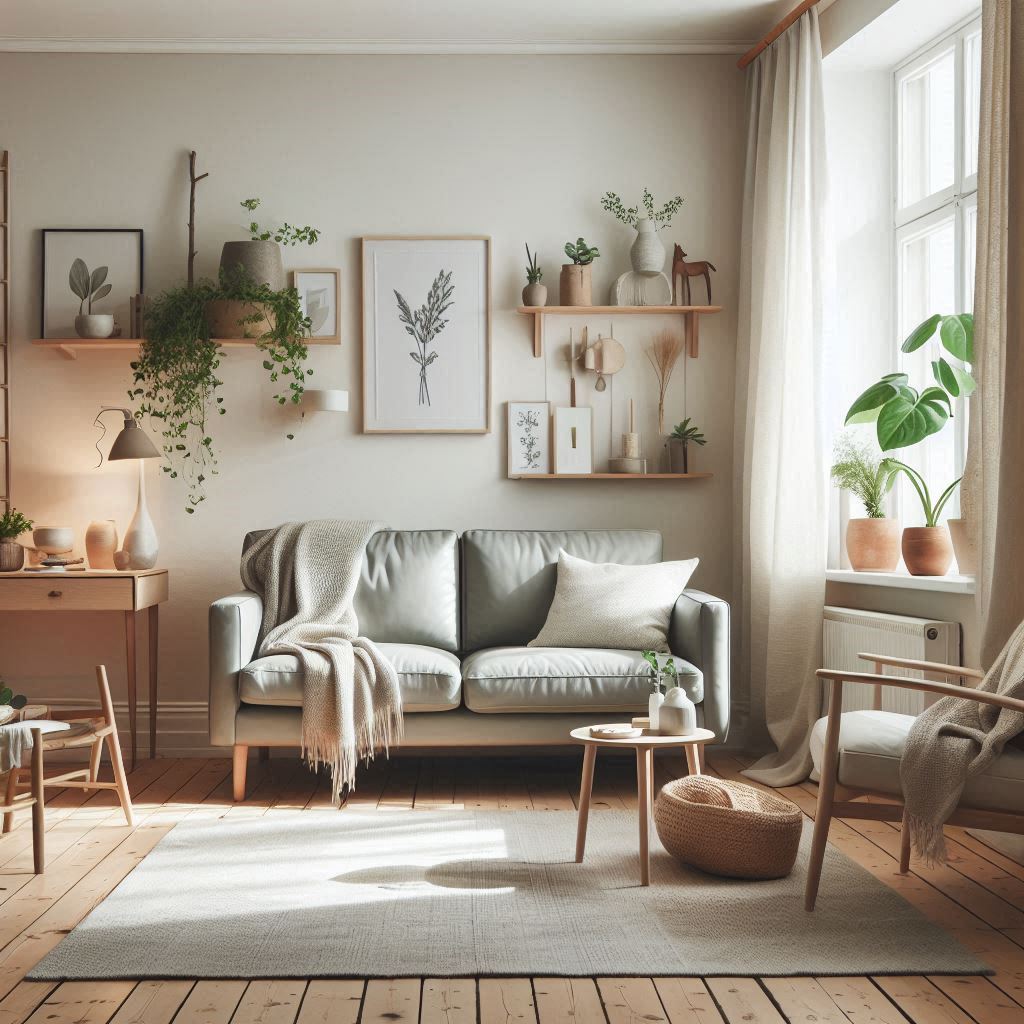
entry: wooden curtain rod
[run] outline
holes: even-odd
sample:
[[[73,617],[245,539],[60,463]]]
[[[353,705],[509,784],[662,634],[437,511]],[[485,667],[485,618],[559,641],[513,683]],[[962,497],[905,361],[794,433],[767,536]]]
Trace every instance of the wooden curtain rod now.
[[[819,2],[819,0],[804,0],[788,14],[756,44],[741,57],[737,63],[738,68],[744,69],[788,29],[805,13]]]

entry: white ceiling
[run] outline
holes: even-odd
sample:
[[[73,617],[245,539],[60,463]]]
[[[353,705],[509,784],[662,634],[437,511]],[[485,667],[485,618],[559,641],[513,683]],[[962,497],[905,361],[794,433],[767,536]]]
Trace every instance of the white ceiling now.
[[[273,0],[91,0],[69,4],[68,0],[0,0],[0,50],[79,50],[109,52],[518,52],[743,52],[792,8],[797,0]],[[833,0],[820,0],[822,10]]]

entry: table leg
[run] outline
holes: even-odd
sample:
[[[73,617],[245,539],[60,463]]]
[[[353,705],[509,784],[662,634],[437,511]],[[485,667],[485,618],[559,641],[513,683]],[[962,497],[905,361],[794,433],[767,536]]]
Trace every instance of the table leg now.
[[[638,792],[639,848],[641,885],[649,886],[649,828],[651,812],[651,794],[653,771],[653,749],[640,747],[636,749]]]
[[[575,862],[582,863],[584,856],[597,748],[596,744],[590,743],[585,744],[578,813],[578,820]]]
[[[701,775],[701,758],[699,748],[694,744],[690,744],[685,747],[688,769],[689,774],[695,776]]]
[[[134,611],[125,611],[126,660],[129,718],[129,726],[131,737],[131,769],[135,770],[137,759],[137,690],[136,667],[136,616]]]
[[[150,758],[155,758],[157,753],[157,720],[158,698],[158,671],[159,605],[153,605],[149,608],[148,627],[149,649],[148,653],[149,663],[148,667],[149,675],[149,754]]]

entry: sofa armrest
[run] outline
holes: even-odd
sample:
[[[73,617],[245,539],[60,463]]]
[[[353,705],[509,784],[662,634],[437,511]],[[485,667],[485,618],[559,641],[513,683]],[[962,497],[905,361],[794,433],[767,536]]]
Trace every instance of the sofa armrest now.
[[[704,726],[715,733],[719,743],[724,742],[728,735],[730,719],[730,607],[726,601],[699,591],[687,589],[680,595],[675,604],[670,622],[669,641],[671,652],[686,659],[702,671],[704,679],[704,695],[703,706]]]
[[[250,591],[245,591],[214,601],[209,611],[209,730],[211,745],[232,746],[235,741],[235,719],[239,704],[238,689],[238,672],[253,659],[261,627],[263,608],[261,597]]]

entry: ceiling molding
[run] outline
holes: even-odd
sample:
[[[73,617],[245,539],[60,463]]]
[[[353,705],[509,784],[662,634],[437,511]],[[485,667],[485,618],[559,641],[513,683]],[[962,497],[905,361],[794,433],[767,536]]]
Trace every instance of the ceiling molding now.
[[[712,55],[744,53],[751,46],[751,42],[632,41],[628,40],[596,41],[505,42],[499,43],[480,41],[452,42],[404,42],[383,40],[255,39],[232,38],[166,39],[51,37],[27,38],[0,36],[0,52],[62,53],[173,54],[219,54],[400,55],[579,55],[624,54],[648,55],[673,54]]]

